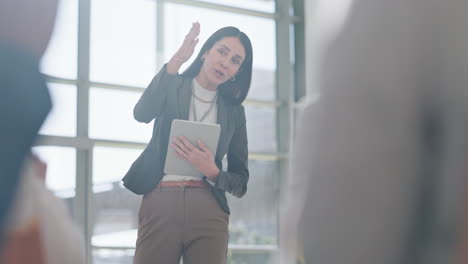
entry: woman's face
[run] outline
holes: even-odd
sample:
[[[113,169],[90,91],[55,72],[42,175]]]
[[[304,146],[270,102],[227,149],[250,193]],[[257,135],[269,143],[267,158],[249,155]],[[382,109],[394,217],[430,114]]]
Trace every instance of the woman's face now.
[[[211,85],[218,86],[227,81],[236,75],[245,57],[245,50],[240,40],[236,37],[225,37],[214,44],[212,48],[203,55],[204,62],[200,71],[201,77],[205,79]]]

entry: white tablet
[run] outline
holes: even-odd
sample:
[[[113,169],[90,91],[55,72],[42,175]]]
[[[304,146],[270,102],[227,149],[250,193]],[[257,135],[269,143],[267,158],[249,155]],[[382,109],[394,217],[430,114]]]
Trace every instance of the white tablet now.
[[[197,141],[200,140],[211,150],[215,157],[221,129],[219,124],[206,123],[175,119],[172,122],[167,153],[165,162],[164,173],[168,175],[195,176],[203,177],[204,175],[195,168],[189,162],[178,157],[174,149],[170,145],[174,137],[183,136],[189,140],[192,145],[198,146]]]

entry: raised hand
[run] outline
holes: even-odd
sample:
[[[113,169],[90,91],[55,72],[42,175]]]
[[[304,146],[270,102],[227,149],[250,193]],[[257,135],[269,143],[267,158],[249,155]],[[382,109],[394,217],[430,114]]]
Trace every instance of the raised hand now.
[[[199,41],[198,36],[200,32],[200,25],[198,22],[194,22],[189,32],[185,37],[183,42],[181,46],[173,56],[169,62],[167,68],[168,73],[176,74],[182,64],[189,60],[193,53],[195,47]]]

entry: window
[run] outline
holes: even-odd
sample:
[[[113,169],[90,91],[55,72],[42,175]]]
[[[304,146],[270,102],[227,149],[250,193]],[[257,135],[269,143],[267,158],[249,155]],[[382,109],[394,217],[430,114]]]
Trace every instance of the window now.
[[[77,100],[76,87],[68,85],[61,84],[49,83],[48,85],[51,96],[53,107],[41,129],[39,134],[63,136],[70,136],[72,137],[76,135],[76,118]]]
[[[124,85],[141,86],[145,87],[155,74],[156,68],[155,61],[156,57],[155,38],[156,26],[155,21],[155,1],[143,0],[92,0],[91,13],[91,27],[90,76],[92,81]]]
[[[254,152],[273,153],[277,151],[276,116],[276,109],[272,108],[252,106],[246,105],[245,108],[248,139],[249,151]]]
[[[62,0],[59,5],[54,31],[48,48],[42,60],[41,71],[46,74],[52,76],[71,79],[75,79],[77,75],[77,43],[78,21],[78,0]]]
[[[248,9],[265,12],[273,13],[275,10],[275,2],[272,0],[238,0],[234,1],[220,0],[203,0],[200,2],[204,2],[216,4],[227,5],[235,7]]]
[[[110,250],[104,248],[106,247],[134,247],[136,239],[137,218],[141,197],[133,194],[127,190],[122,186],[120,181],[130,167],[132,163],[142,151],[141,149],[132,149],[95,146],[93,154],[93,223],[94,228],[93,233],[92,244],[94,248],[93,257],[96,263],[132,263],[132,257],[135,250]]]
[[[41,146],[39,147],[34,147],[33,152],[37,154],[41,160],[47,164],[46,179],[46,183],[48,188],[55,193],[55,195],[63,199],[71,210],[73,207],[73,200],[75,196],[75,181],[76,175],[75,171],[76,167],[76,153],[74,148],[46,146]]]
[[[91,88],[90,93],[90,125],[89,129],[90,137],[95,138],[113,140],[131,141],[140,142],[148,142],[151,136],[152,126],[144,123],[138,123],[133,117],[133,109],[136,103],[141,96],[141,92],[120,91],[116,90],[99,88]]]
[[[277,243],[276,225],[277,205],[279,191],[278,172],[278,163],[274,161],[256,160],[249,160],[249,168],[251,176],[249,180],[248,191],[245,196],[240,199],[228,195],[229,203],[232,209],[232,215],[230,219],[231,233],[231,243],[236,245],[243,244],[251,244],[274,245]]]

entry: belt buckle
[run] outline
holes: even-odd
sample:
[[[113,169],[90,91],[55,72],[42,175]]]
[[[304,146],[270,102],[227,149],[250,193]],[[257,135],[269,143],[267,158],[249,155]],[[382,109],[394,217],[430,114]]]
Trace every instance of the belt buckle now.
[[[185,181],[181,181],[179,184],[179,187],[184,188],[182,187],[186,187],[186,185]]]

